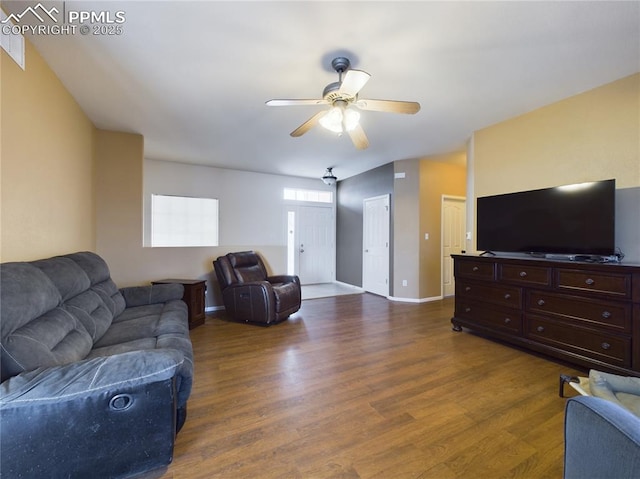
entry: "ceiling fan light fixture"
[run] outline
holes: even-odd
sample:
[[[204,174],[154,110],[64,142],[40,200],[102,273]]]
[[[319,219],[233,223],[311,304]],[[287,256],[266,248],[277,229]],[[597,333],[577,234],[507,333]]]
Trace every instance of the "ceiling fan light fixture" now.
[[[351,131],[357,127],[360,119],[360,113],[352,109],[345,107],[344,103],[340,102],[335,103],[339,103],[331,108],[319,121],[320,125],[328,130],[339,134],[345,131]]]
[[[343,123],[345,131],[352,131],[358,126],[360,118],[360,113],[352,109],[346,109],[343,114]]]
[[[343,133],[343,124],[342,126],[343,115],[342,108],[338,106],[333,106],[319,121],[320,125],[332,132],[337,133]]]
[[[328,168],[327,168],[322,180],[326,185],[331,186],[335,185],[337,181],[337,177],[332,173],[332,168],[330,167]]]
[[[279,106],[304,105],[330,105],[329,110],[320,111],[314,115],[289,134],[293,137],[300,137],[317,124],[339,136],[346,132],[357,149],[362,150],[369,146],[369,142],[365,133],[359,122],[360,116],[359,110],[366,110],[395,113],[414,114],[420,110],[420,104],[415,102],[388,100],[359,99],[360,92],[372,76],[364,71],[351,69],[349,60],[345,57],[338,57],[333,59],[331,66],[338,74],[338,81],[328,84],[323,91],[322,98],[312,99],[276,99],[267,101],[266,105]],[[353,105],[357,110],[351,109]]]

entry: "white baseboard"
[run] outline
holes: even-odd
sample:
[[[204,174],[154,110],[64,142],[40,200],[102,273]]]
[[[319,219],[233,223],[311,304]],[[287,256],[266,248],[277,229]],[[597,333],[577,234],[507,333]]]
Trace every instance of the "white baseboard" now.
[[[356,291],[361,292],[365,292],[363,288],[347,283],[335,280],[334,283],[338,284],[345,287],[350,288]]]
[[[425,298],[405,298],[389,296],[386,298],[391,301],[403,302],[416,303],[422,303],[435,301],[442,300],[444,296],[440,296]]]
[[[209,307],[205,307],[205,313],[209,312],[213,312],[218,311],[225,310],[225,307],[223,306],[211,306]]]

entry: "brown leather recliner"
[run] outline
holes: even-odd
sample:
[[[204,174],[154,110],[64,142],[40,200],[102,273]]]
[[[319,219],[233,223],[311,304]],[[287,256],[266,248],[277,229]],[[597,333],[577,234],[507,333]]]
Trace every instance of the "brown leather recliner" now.
[[[252,251],[245,251],[218,257],[213,263],[214,268],[221,290],[226,311],[234,319],[239,321],[269,324],[284,320],[299,309],[301,305],[301,290],[298,276],[288,275],[268,276],[263,262],[259,255]]]

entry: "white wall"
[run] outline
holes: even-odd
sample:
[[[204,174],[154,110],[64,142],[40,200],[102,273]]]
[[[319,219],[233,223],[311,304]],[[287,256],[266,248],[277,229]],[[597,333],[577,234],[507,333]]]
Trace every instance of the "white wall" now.
[[[286,235],[283,193],[285,187],[320,190],[332,190],[320,180],[321,171],[317,180],[313,179],[258,173],[145,159],[144,168],[144,191],[145,225],[148,221],[151,194],[161,194],[216,198],[219,202],[219,246],[266,245],[286,246]]]
[[[207,306],[216,306],[222,304],[213,281],[214,276],[211,262],[218,256],[233,251],[252,249],[260,252],[272,273],[286,273],[286,207],[288,203],[283,199],[283,189],[287,187],[318,190],[333,190],[320,180],[321,173],[314,179],[257,173],[164,161],[145,159],[143,181],[143,212],[145,237],[148,233],[151,194],[179,195],[215,198],[219,200],[219,247],[203,248],[143,248],[150,254],[164,258],[167,265],[174,264],[173,271],[166,271],[165,275],[171,276],[189,274],[193,277],[208,279],[210,292],[207,299]],[[183,261],[193,262],[191,266],[177,266]]]

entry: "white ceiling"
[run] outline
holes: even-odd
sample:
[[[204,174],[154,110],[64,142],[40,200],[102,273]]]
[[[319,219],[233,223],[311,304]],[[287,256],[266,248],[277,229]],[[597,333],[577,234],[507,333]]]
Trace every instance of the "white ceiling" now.
[[[168,160],[303,177],[319,177],[329,165],[341,179],[392,161],[463,150],[473,131],[640,71],[640,2],[411,2],[309,1],[289,2],[153,1],[66,2],[63,8],[126,13],[122,36],[32,36],[33,43],[97,127],[143,134],[146,158]],[[338,80],[329,63],[338,54],[350,57],[353,66],[373,75],[359,97],[419,101],[423,108],[415,116],[363,111],[361,122],[369,138],[370,148],[356,151],[347,136],[339,137],[317,126],[299,139],[288,135],[322,106],[266,107],[265,101],[274,98],[320,98],[325,85]],[[7,5],[4,10],[23,10],[25,3]]]

